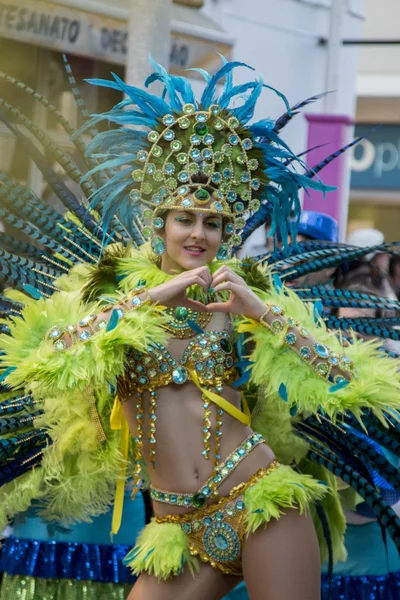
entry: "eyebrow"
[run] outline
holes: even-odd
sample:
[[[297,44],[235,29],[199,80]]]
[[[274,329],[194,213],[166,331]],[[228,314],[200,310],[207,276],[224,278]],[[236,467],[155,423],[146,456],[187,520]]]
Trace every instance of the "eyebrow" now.
[[[183,210],[178,213],[179,214],[184,214],[194,217],[198,214],[197,211],[195,212],[188,210]],[[205,214],[205,218],[214,218],[222,221],[222,216],[217,214],[212,214]]]

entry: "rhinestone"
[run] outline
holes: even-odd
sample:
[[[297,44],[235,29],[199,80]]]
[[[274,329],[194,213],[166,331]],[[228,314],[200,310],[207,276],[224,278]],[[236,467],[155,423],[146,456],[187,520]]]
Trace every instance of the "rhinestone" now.
[[[234,191],[230,191],[227,196],[228,201],[231,202],[235,202],[237,198],[237,193]]]
[[[203,521],[206,526],[210,526],[212,523],[212,518],[210,517],[205,517]]]
[[[183,113],[188,114],[192,114],[195,112],[195,108],[194,104],[190,103],[188,103],[184,105],[182,109]]]
[[[280,320],[276,319],[272,321],[271,326],[275,333],[281,332],[283,330],[284,326],[282,322]]]
[[[238,501],[237,503],[236,501],[235,508],[240,511],[244,510],[245,506],[244,502],[242,501]]]
[[[188,375],[186,368],[182,366],[180,366],[173,369],[172,374],[172,378],[175,383],[180,385],[185,383],[187,381]]]
[[[189,207],[192,207],[193,205],[193,201],[190,199],[186,199],[182,201],[182,206],[187,207],[185,208]]]
[[[234,205],[234,209],[236,213],[240,213],[244,211],[244,204],[241,202],[236,202]]]
[[[185,533],[190,534],[192,529],[192,527],[190,523],[185,523],[183,524],[182,525],[182,529],[183,529]]]
[[[147,226],[143,228],[142,232],[144,237],[148,239],[152,234],[152,229],[148,226]]]
[[[203,371],[204,367],[204,363],[199,361],[199,362],[196,363],[195,366],[196,371],[200,372]]]
[[[228,356],[226,360],[226,364],[227,368],[228,368],[232,367],[233,363],[233,361],[232,357]]]
[[[157,145],[153,147],[152,154],[156,157],[158,158],[159,157],[162,155],[163,151],[162,147],[161,147]]]
[[[214,160],[216,163],[220,163],[224,160],[224,156],[222,152],[221,151],[217,151],[215,152],[214,153]]]
[[[199,508],[203,507],[206,503],[206,498],[203,494],[199,493],[198,493],[193,496],[192,503],[195,508]]]
[[[160,366],[160,370],[163,374],[164,373],[168,372],[169,368],[168,369],[168,364],[164,362],[163,363],[162,362]]]
[[[174,152],[177,151],[181,150],[182,146],[182,145],[181,141],[177,140],[173,140],[170,145],[171,148]]]
[[[192,524],[192,528],[194,532],[197,532],[201,530],[203,526],[202,522],[198,520],[194,520]]]
[[[338,384],[347,381],[346,378],[340,375],[336,375],[334,379],[334,383]]]
[[[169,178],[168,178],[166,182],[168,189],[172,190],[176,189],[177,185],[177,181],[175,178],[171,177]]]
[[[206,124],[204,123],[197,123],[194,127],[194,131],[197,135],[202,137],[206,135],[208,132],[208,128]]]
[[[215,519],[218,521],[222,521],[224,517],[223,513],[218,511],[218,512],[215,513]]]
[[[194,163],[190,163],[188,166],[188,171],[191,175],[199,173],[200,169],[198,164]]]
[[[211,493],[211,488],[207,486],[203,488],[202,492],[205,496],[209,496]]]
[[[251,180],[251,188],[254,190],[259,190],[261,183],[259,179],[257,178],[255,178]]]
[[[204,159],[207,160],[212,158],[213,154],[212,150],[208,149],[210,148],[204,148],[201,154]]]
[[[179,164],[185,164],[187,161],[187,154],[182,152],[178,154],[176,158]]]
[[[248,172],[246,171],[242,173],[241,178],[241,182],[244,183],[248,183],[250,180],[250,176]]]
[[[333,365],[335,366],[339,364],[339,360],[336,356],[332,355],[329,358],[329,362]]]
[[[228,168],[225,168],[223,171],[223,177],[226,179],[230,179],[232,175],[232,171]]]
[[[137,190],[132,190],[130,193],[130,197],[133,202],[135,202],[139,200],[140,198],[140,192]]]
[[[244,448],[239,448],[237,451],[238,455],[241,457],[243,457],[246,453]]]
[[[152,186],[150,182],[147,182],[143,184],[142,190],[144,194],[150,194],[153,190]]]
[[[232,352],[232,346],[230,342],[227,338],[224,338],[220,340],[220,346],[223,351],[228,354]]]
[[[54,346],[57,351],[62,351],[66,349],[67,347],[66,342],[62,339],[60,339],[55,341]]]
[[[227,468],[226,467],[222,467],[221,471],[220,471],[222,476],[225,477],[229,474],[229,472]]]
[[[232,223],[228,223],[225,228],[225,232],[230,235],[231,234],[233,233],[235,229],[233,224]]]
[[[185,171],[181,171],[178,175],[178,180],[183,183],[187,182],[189,178],[189,176],[187,172]]]
[[[245,153],[241,153],[237,156],[236,161],[239,165],[243,165],[246,164],[246,155]]]
[[[84,331],[80,333],[79,337],[81,341],[85,341],[89,339],[91,334],[90,333],[89,331]]]
[[[215,371],[216,375],[220,377],[224,375],[224,368],[222,364],[218,364],[215,368]]]
[[[233,237],[232,235],[232,240],[231,240],[233,245],[236,246],[240,244],[242,240],[241,236],[239,235],[234,235]]]
[[[199,145],[201,143],[201,139],[199,135],[193,134],[192,136],[191,134],[190,140],[193,146],[194,145]]]
[[[329,368],[327,364],[325,363],[318,363],[316,366],[316,371],[321,375],[325,376],[328,372]]]
[[[209,133],[210,134],[205,135],[203,142],[208,145],[212,145],[214,142],[214,137],[213,135]]]
[[[242,143],[242,145],[245,150],[249,150],[252,149],[253,145],[253,143],[251,139],[249,138],[245,138]]]
[[[317,342],[313,344],[313,348],[316,354],[322,358],[328,358],[329,356],[329,352],[328,348],[324,345],[318,342]]]
[[[227,468],[231,470],[232,469],[233,469],[235,465],[234,465],[233,461],[230,460],[226,462],[226,464]]]
[[[304,359],[306,360],[310,358],[311,354],[311,350],[307,346],[303,346],[300,350],[300,356]]]
[[[142,170],[141,169],[137,169],[132,172],[132,177],[134,181],[139,182],[143,180],[144,174]]]
[[[237,463],[239,460],[239,456],[236,452],[232,454],[231,459],[233,462]]]
[[[162,119],[163,124],[168,126],[172,125],[175,121],[174,116],[170,114],[166,114]]]
[[[165,164],[164,169],[165,173],[168,175],[172,175],[175,171],[175,167],[173,163],[168,162],[168,163]]]
[[[234,146],[238,144],[239,142],[240,141],[238,136],[234,134],[233,134],[231,135],[230,135],[228,139],[229,139],[229,143]]]
[[[253,211],[257,211],[260,207],[260,201],[256,199],[250,203],[250,207]],[[244,194],[242,194],[242,198],[244,199]]]
[[[214,126],[216,130],[220,131],[221,130],[224,128],[224,122],[219,119],[217,119]]]
[[[140,150],[137,154],[137,160],[140,162],[146,162],[148,155],[148,153],[144,150]]]
[[[178,123],[180,128],[183,129],[187,129],[190,125],[190,119],[186,118],[188,117],[184,117],[180,119]]]
[[[228,144],[224,144],[222,147],[222,151],[225,155],[226,156],[230,157],[232,154],[232,146]]]
[[[50,339],[56,340],[62,336],[62,332],[59,328],[55,328],[50,331],[49,336]]]
[[[248,166],[250,170],[257,170],[259,164],[257,159],[256,159],[253,158],[248,161]]]
[[[208,118],[208,117],[207,113],[197,113],[196,116],[196,121],[202,123],[206,122]]]
[[[157,141],[159,137],[159,135],[157,131],[153,130],[149,132],[148,136],[148,140],[153,143]]]
[[[170,141],[174,140],[175,136],[175,134],[172,130],[168,130],[164,132],[163,136],[166,141]]]
[[[296,342],[296,335],[293,333],[288,333],[285,337],[286,342],[287,344],[292,345]]]
[[[168,188],[164,186],[161,186],[159,189],[159,193],[162,198],[163,198],[167,197],[169,192],[168,193]]]
[[[154,228],[156,229],[160,229],[162,228],[164,224],[164,220],[160,217],[155,217],[157,218],[154,218],[152,223]]]
[[[101,330],[106,328],[108,324],[107,320],[103,319],[99,321],[98,320],[97,326],[96,324],[97,329]]]
[[[203,202],[208,202],[210,199],[210,195],[208,191],[203,188],[199,188],[194,194],[195,198],[200,201]]]

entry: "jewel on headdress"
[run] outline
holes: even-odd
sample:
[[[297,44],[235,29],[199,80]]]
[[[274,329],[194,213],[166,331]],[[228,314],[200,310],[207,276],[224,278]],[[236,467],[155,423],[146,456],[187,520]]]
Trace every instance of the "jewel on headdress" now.
[[[187,129],[190,125],[190,120],[186,117],[182,117],[184,118],[179,119],[178,123],[180,128],[183,129]]]
[[[162,119],[162,121],[165,125],[169,126],[173,124],[175,121],[175,120],[174,116],[170,114],[166,114]]]
[[[239,121],[236,117],[232,116],[230,118],[229,116],[228,123],[229,127],[233,128],[237,128],[239,125]]]
[[[132,173],[132,177],[134,181],[139,182],[143,180],[144,174],[142,170],[140,169],[135,169]]]
[[[197,113],[196,116],[196,121],[199,122],[203,123],[207,121],[208,117],[207,113],[203,112],[204,113]]]
[[[230,254],[230,249],[228,245],[226,244],[222,244],[219,249],[217,255],[218,260],[225,260],[229,258]]]
[[[152,222],[153,227],[156,229],[161,229],[164,225],[164,220],[160,217],[155,217]]]
[[[175,171],[175,166],[174,164],[169,162],[165,164],[164,170],[167,175],[172,175]]]
[[[229,143],[232,145],[237,145],[239,142],[240,141],[238,136],[235,134],[231,134],[233,135],[230,135],[228,139],[229,139]]]
[[[182,111],[186,114],[193,114],[195,111],[195,107],[192,103],[188,103],[183,106]]]
[[[185,171],[181,171],[178,175],[178,180],[183,183],[188,181],[189,177],[187,172]]]
[[[153,211],[149,208],[145,208],[143,212],[144,219],[145,218],[151,218],[153,215]]]
[[[166,141],[170,141],[174,140],[175,136],[175,134],[172,130],[168,130],[164,132],[164,138]]]
[[[159,135],[157,131],[153,130],[149,132],[148,136],[148,140],[151,142],[157,142]]]
[[[177,151],[181,150],[182,146],[182,142],[176,139],[172,141],[170,145],[171,148],[174,152]]]
[[[208,132],[208,128],[206,124],[202,123],[197,123],[194,127],[194,131],[197,135],[202,137],[206,135]]]
[[[165,249],[165,244],[163,239],[159,236],[155,236],[151,241],[151,245],[153,252],[159,256],[160,256],[164,253]]]
[[[207,190],[203,188],[200,188],[195,191],[194,196],[199,203],[204,204],[210,201],[210,194]]]
[[[195,163],[190,163],[188,166],[188,172],[192,175],[199,173],[200,169],[199,165]]]
[[[190,153],[191,158],[194,160],[196,160],[200,158],[201,154],[199,149],[197,148],[193,148]]]
[[[163,181],[164,177],[162,171],[158,170],[156,170],[153,175],[153,179],[154,181],[159,182]]]
[[[189,208],[193,206],[193,201],[191,199],[187,198],[182,201],[182,206],[186,208]]]
[[[140,162],[146,162],[148,155],[148,153],[144,150],[139,150],[137,154],[137,160]]]
[[[261,184],[260,180],[257,178],[255,178],[251,180],[251,186],[253,190],[258,190],[260,188]]]
[[[204,136],[203,143],[208,144],[206,145],[211,145],[215,142],[214,137],[212,134],[208,133],[208,134]]]
[[[175,190],[178,184],[176,179],[172,177],[171,177],[166,180],[166,184],[169,190],[173,191],[174,190]]]
[[[187,154],[182,152],[180,152],[177,156],[177,161],[181,164],[185,164],[187,161]]]
[[[147,195],[151,193],[153,190],[153,188],[150,182],[145,182],[143,185],[142,189],[143,193]]]
[[[244,211],[244,204],[241,202],[236,202],[234,205],[234,209],[236,213],[240,213]]]
[[[198,146],[201,142],[201,137],[199,135],[195,134],[192,134],[190,138],[191,143],[196,146],[197,144]]]
[[[160,146],[156,145],[153,149],[152,152],[154,156],[158,158],[159,157],[162,155],[163,151],[163,150]]]
[[[226,224],[225,229],[225,233],[229,235],[233,234],[235,230],[234,224],[230,222]]]

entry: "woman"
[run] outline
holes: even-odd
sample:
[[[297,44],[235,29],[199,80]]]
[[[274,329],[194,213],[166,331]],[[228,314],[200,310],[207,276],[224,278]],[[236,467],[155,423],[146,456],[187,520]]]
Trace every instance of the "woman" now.
[[[172,103],[116,82],[130,97],[106,116],[119,123],[129,116],[133,124],[150,128],[148,133],[126,129],[99,134],[90,148],[103,154],[106,148],[110,159],[91,173],[117,166],[119,170],[91,196],[103,212],[103,241],[110,226],[112,233],[138,220],[138,206],[145,205],[142,216],[150,222],[142,229],[152,246],[135,250],[111,243],[95,265],[77,266],[57,283],[64,291],[33,301],[15,294],[10,299],[24,301],[23,319],[15,318],[2,342],[6,383],[28,394],[3,404],[11,412],[19,401],[35,424],[36,445],[18,466],[18,480],[9,478],[1,497],[3,517],[25,507],[32,497],[40,498],[47,518],[84,519],[103,510],[117,481],[113,531],[119,530],[123,485],[130,443],[127,422],[134,442],[134,491],[139,489],[146,477],[150,479],[155,518],[143,531],[125,561],[139,577],[129,599],[221,598],[244,576],[252,600],[271,599],[313,600],[319,598],[319,557],[317,539],[309,511],[316,517],[329,493],[324,483],[278,462],[261,434],[267,397],[277,397],[300,422],[304,413],[316,415],[321,407],[327,420],[351,411],[358,417],[364,406],[385,423],[385,410],[396,411],[399,382],[395,366],[388,360],[377,361],[377,347],[355,343],[344,356],[341,344],[312,310],[261,268],[228,258],[239,243],[246,216],[260,208],[260,199],[267,194],[282,230],[303,179],[290,169],[283,147],[269,143],[280,139],[267,121],[248,126],[262,82],[233,87],[231,77],[235,63],[225,65],[208,84],[198,105],[187,81],[168,75],[158,64],[151,80],[162,79]],[[309,446],[287,429],[291,451],[303,456]],[[84,269],[86,283],[79,291],[71,292],[71,280]],[[229,101],[251,89],[248,100],[237,109],[228,109]],[[227,77],[222,97],[216,99],[215,85],[220,77]],[[88,248],[80,227],[81,248],[91,257],[97,242]],[[83,223],[97,236],[91,213]],[[335,541],[335,553],[342,553],[340,534]],[[139,109],[125,111],[130,101]],[[251,419],[246,397],[254,407]],[[244,385],[242,399],[236,388]]]

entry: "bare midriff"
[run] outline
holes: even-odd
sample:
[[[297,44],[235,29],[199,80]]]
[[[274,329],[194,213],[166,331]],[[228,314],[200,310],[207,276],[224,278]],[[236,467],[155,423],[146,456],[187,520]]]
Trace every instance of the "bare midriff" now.
[[[189,381],[182,385],[172,383],[167,386],[158,388],[156,431],[156,469],[150,466],[148,441],[149,406],[148,393],[144,393],[144,458],[148,466],[152,486],[171,492],[184,493],[196,493],[213,472],[213,453],[214,427],[212,431],[212,449],[209,461],[202,456],[203,444],[203,403],[201,392],[193,382]],[[224,482],[219,489],[220,496],[226,495],[234,487],[245,481],[259,469],[268,466],[274,458],[272,450],[265,444],[261,444],[250,453],[237,467]],[[225,412],[222,417],[223,422],[220,452],[220,463],[245,440],[251,432],[250,428]],[[133,396],[123,404],[124,412],[132,435],[136,437],[136,397]],[[227,315],[221,314],[214,314],[206,330],[216,331],[230,328]],[[191,339],[181,340],[171,338],[168,345],[168,350],[175,359],[179,357]],[[155,513],[159,516],[187,512],[187,509],[154,502]],[[222,396],[240,410],[240,392],[224,383]],[[217,406],[211,405],[212,422],[215,427]]]

